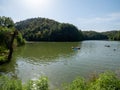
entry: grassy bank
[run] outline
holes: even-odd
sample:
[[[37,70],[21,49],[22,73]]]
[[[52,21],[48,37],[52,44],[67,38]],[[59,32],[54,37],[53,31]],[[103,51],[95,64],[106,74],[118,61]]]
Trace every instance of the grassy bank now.
[[[0,79],[0,90],[48,90],[48,82],[46,77],[42,77],[37,80],[31,80],[27,82],[27,83],[23,85],[20,79],[19,81],[17,78],[17,80],[13,78],[9,78],[5,76],[1,76]]]
[[[74,81],[68,84],[64,84],[63,87],[63,89],[61,90],[120,90],[120,80],[114,73],[110,72],[107,72],[103,73],[98,76],[92,76],[94,77],[89,80],[85,80],[85,79],[80,77],[75,79],[76,80],[72,80]],[[17,80],[12,78],[4,77],[6,76],[1,76],[0,79],[0,90],[49,90],[48,81],[49,80],[45,77],[42,77],[35,81],[32,80],[28,81],[29,82],[23,85],[21,81],[22,80]]]
[[[7,59],[9,51],[6,49],[0,46],[0,64],[1,64],[7,61]]]
[[[64,89],[62,90],[120,90],[120,80],[114,73],[110,72],[107,72],[103,73],[98,76],[94,76],[90,79],[87,81],[83,78],[79,78],[81,77],[75,79],[72,83],[64,85]]]

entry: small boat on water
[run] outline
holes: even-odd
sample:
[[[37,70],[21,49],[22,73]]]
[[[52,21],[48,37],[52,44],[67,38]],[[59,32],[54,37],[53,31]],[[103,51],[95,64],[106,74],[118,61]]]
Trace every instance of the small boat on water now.
[[[110,45],[105,45],[105,47],[110,47]]]
[[[80,50],[80,47],[72,47],[73,50]]]

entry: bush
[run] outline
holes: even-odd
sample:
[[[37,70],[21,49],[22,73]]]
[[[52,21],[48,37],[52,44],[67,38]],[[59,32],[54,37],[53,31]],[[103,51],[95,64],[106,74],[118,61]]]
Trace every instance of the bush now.
[[[81,78],[80,77],[75,79],[72,83],[68,84],[66,84],[64,85],[62,90],[120,90],[120,79],[116,77],[116,75],[114,73],[110,72],[106,72],[101,74],[100,73],[99,77],[93,80],[89,81],[85,81],[85,79]],[[0,90],[47,90],[49,89],[48,84],[48,79],[46,77],[42,77],[37,80],[30,80],[27,84],[23,85],[22,84],[20,80],[15,80],[17,79],[10,78],[3,76],[1,76],[0,79]]]
[[[0,56],[0,64],[1,64],[7,61],[7,56]]]
[[[1,76],[0,79],[0,90],[48,90],[48,81],[46,77],[42,77],[37,80],[30,80],[26,85],[22,85],[21,80],[17,80],[13,78],[9,78],[5,76]]]
[[[21,46],[25,44],[25,39],[23,39],[22,35],[19,31],[18,33],[17,38],[16,38],[18,46]]]
[[[65,86],[64,89],[65,90],[86,90],[86,84],[84,79],[79,77],[80,78],[76,78],[72,83]]]
[[[116,77],[114,73],[110,72],[106,72],[104,73],[99,75],[99,76],[98,80],[97,78],[95,82],[91,82],[91,86],[90,84],[89,90],[120,90],[120,80]]]
[[[71,84],[66,84],[68,85],[64,86],[64,90],[120,90],[120,79],[116,77],[116,75],[114,73],[110,72],[106,72],[101,74],[100,73],[99,77],[94,80],[89,81],[85,82],[86,81],[82,78],[78,78],[74,80]]]
[[[1,76],[0,79],[0,90],[22,90],[22,84],[20,80],[17,80],[3,76]]]
[[[30,80],[25,87],[25,90],[48,90],[48,81],[46,77],[42,77],[37,80]]]

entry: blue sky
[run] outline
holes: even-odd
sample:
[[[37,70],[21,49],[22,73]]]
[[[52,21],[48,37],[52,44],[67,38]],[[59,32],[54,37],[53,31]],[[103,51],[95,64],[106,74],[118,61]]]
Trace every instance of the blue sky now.
[[[0,0],[0,16],[4,16],[11,17],[14,21],[15,22],[22,20],[24,20],[30,18],[39,17],[43,17],[53,19],[60,22],[70,23],[73,24],[83,31],[86,30],[102,31],[115,30],[120,30],[120,0]]]

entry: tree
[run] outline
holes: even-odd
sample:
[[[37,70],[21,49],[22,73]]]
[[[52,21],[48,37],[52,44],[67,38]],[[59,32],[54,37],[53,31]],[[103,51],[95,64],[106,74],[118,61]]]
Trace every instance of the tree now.
[[[14,23],[12,19],[9,17],[2,16],[2,18],[0,15],[0,26],[9,28],[13,28],[14,27]]]
[[[109,40],[120,40],[120,30],[116,31],[111,31],[103,32],[101,33],[107,36]]]
[[[108,39],[108,36],[101,33],[100,33],[93,31],[83,31],[84,40],[104,40]]]
[[[18,34],[18,32],[15,28],[14,25],[15,27],[13,20],[9,17],[2,16],[1,18],[0,16],[0,58],[3,58],[1,59],[0,60],[0,64],[7,61],[11,61],[10,60],[12,56],[13,51],[13,47],[14,39],[16,38],[19,43],[22,42],[22,35],[21,37],[19,33],[19,36]],[[17,34],[18,36],[18,37],[17,38]]]

